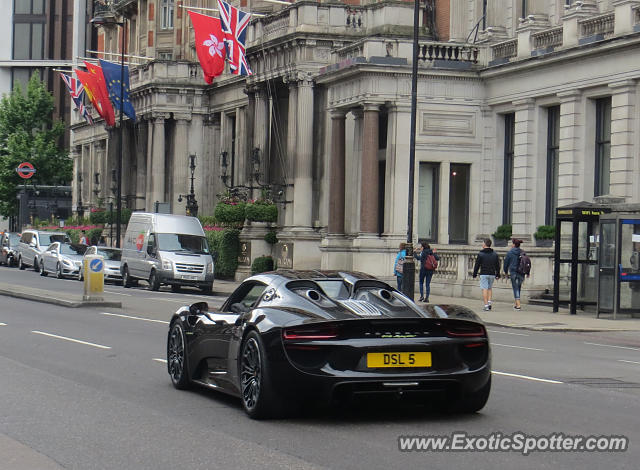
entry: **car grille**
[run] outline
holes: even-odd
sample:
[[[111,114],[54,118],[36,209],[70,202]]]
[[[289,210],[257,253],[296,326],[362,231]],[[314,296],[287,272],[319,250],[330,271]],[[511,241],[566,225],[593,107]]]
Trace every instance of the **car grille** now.
[[[177,272],[186,273],[202,273],[204,270],[204,265],[198,264],[175,263],[176,268]]]

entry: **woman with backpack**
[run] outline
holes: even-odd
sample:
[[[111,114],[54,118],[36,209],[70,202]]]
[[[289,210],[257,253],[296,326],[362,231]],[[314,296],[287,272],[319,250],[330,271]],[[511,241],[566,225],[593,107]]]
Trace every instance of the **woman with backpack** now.
[[[435,249],[431,249],[429,244],[423,241],[421,244],[422,249],[413,255],[420,262],[419,282],[420,296],[419,301],[429,302],[431,280],[440,259]],[[423,282],[426,288],[423,291]]]
[[[513,238],[512,243],[512,248],[507,254],[504,261],[503,268],[505,275],[509,275],[512,285],[515,304],[513,308],[517,311],[521,311],[521,303],[520,299],[521,293],[521,287],[524,281],[525,274],[528,277],[530,273],[530,261],[528,257],[520,247],[522,240]]]

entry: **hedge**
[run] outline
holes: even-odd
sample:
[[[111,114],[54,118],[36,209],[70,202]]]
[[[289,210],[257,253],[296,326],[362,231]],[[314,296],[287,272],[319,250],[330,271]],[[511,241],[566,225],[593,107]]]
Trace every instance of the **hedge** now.
[[[114,207],[113,212],[103,209],[91,212],[89,218],[91,223],[96,225],[99,224],[106,224],[115,223],[117,220],[117,212]],[[121,209],[121,224],[127,224],[131,216],[132,211],[129,209]]]
[[[229,225],[240,225],[244,223],[245,217],[245,202],[232,203],[220,202],[216,206],[214,212],[214,216],[217,222]]]
[[[239,239],[240,230],[236,229],[228,228],[221,230],[209,230],[205,232],[209,245],[210,249],[213,253],[217,253],[217,258],[215,264],[215,274],[217,278],[230,278],[234,276],[238,265],[238,258],[240,246]]]
[[[258,257],[253,260],[251,271],[252,269],[252,274],[255,274],[263,272],[272,271],[274,270],[274,259],[270,256],[261,256],[263,257]]]
[[[246,219],[250,221],[267,222],[277,222],[278,212],[277,206],[275,204],[256,201],[256,202],[247,204],[245,210]]]
[[[276,244],[278,241],[276,233],[274,230],[267,232],[264,237],[265,242],[272,245]]]

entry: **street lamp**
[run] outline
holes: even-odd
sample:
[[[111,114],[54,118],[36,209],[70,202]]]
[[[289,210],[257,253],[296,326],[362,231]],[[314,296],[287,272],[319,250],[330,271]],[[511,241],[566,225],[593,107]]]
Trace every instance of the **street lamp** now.
[[[120,113],[119,117],[120,135],[118,146],[117,179],[116,212],[116,247],[120,249],[121,243],[121,226],[122,204],[122,177],[123,155],[123,146],[124,130],[123,125],[124,103],[124,69],[126,42],[125,26],[126,24],[126,18],[123,14],[123,21],[117,21],[114,13],[110,11],[102,11],[90,21],[93,25],[106,27],[115,26],[120,26],[122,30],[121,53],[120,102]]]
[[[194,154],[189,155],[190,163],[189,167],[191,172],[190,181],[191,179],[190,193],[186,195],[178,194],[178,202],[182,202],[183,198],[187,199],[186,206],[186,214],[197,218],[198,209],[198,205],[195,197],[194,186],[194,174],[196,166],[196,155]]]

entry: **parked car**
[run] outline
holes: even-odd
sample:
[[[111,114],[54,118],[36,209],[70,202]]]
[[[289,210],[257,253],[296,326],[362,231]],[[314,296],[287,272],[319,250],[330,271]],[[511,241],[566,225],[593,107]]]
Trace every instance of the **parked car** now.
[[[98,255],[104,257],[104,281],[122,282],[122,278],[120,266],[122,250],[118,248],[114,248],[94,246],[89,246],[84,253],[85,258],[90,255]],[[78,280],[82,281],[84,277],[84,261],[78,275]]]
[[[124,286],[129,287],[140,279],[148,282],[150,290],[158,290],[162,284],[171,285],[173,291],[177,291],[183,286],[197,287],[204,292],[211,293],[214,276],[214,262],[200,221],[194,217],[152,213],[134,212],[129,221],[124,239],[121,264]]]
[[[82,262],[84,253],[87,248],[85,245],[64,243],[60,242],[54,242],[42,253],[40,261],[40,274],[45,277],[50,273],[55,273],[58,279],[68,276],[78,276]]]
[[[20,238],[20,234],[8,232],[5,232],[0,235],[0,264],[4,264],[8,266],[13,266],[17,264],[16,249],[19,243]]]
[[[387,283],[365,274],[354,272],[278,270],[253,276],[244,281],[218,309],[201,302],[180,308],[171,318],[167,338],[167,367],[173,385],[180,390],[196,384],[239,397],[246,412],[252,418],[273,417],[319,401],[344,400],[365,395],[421,401],[440,405],[444,410],[472,413],[485,407],[491,388],[491,359],[489,338],[483,322],[474,312],[464,306],[427,304],[422,308]]]
[[[33,267],[34,271],[39,271],[40,267],[39,259],[41,255],[49,246],[52,242],[65,242],[70,243],[70,238],[65,232],[51,232],[28,229],[22,232],[21,238],[16,250],[18,258],[18,267],[22,270],[28,267]]]

